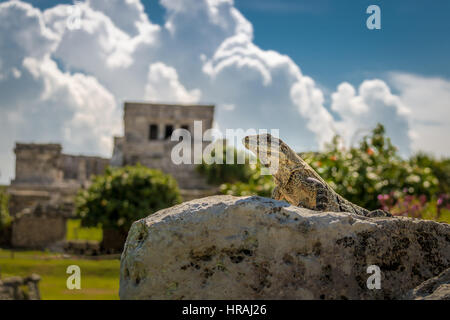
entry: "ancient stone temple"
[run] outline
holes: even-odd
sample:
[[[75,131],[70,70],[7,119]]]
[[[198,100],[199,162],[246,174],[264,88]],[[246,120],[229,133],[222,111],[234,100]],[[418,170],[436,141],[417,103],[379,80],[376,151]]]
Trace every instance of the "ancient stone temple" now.
[[[148,167],[158,169],[173,176],[177,181],[182,193],[183,198],[187,200],[211,194],[211,187],[206,184],[205,178],[198,174],[195,169],[196,164],[174,164],[171,160],[171,151],[178,141],[171,141],[172,132],[177,129],[186,129],[192,134],[191,154],[194,155],[194,121],[201,125],[203,132],[212,128],[214,112],[214,105],[176,105],[126,102],[124,109],[124,137],[114,137],[114,150],[111,162],[114,166],[133,165],[139,163]],[[202,149],[207,144],[203,142]],[[202,137],[195,137],[197,140]]]
[[[25,208],[30,208],[34,205],[47,203],[58,204],[69,204],[73,202],[73,197],[79,188],[87,183],[91,175],[101,174],[109,164],[109,159],[97,157],[70,155],[62,153],[62,146],[59,144],[34,144],[16,143],[15,151],[16,159],[15,179],[11,183],[8,189],[11,196],[10,201],[10,212],[13,217]]]
[[[201,125],[203,133],[213,126],[214,105],[176,105],[126,102],[124,106],[124,136],[114,138],[114,151],[111,159],[91,156],[64,154],[60,144],[17,143],[14,150],[16,157],[16,166],[15,177],[8,189],[10,196],[10,213],[17,220],[13,227],[13,245],[32,247],[39,247],[62,237],[61,233],[65,233],[65,220],[72,214],[74,207],[74,198],[80,187],[88,187],[91,176],[103,174],[108,165],[119,166],[141,164],[151,168],[160,169],[165,173],[170,174],[177,180],[183,199],[190,200],[214,194],[217,190],[206,184],[206,179],[197,172],[194,164],[174,164],[171,160],[172,149],[179,141],[171,141],[172,132],[178,128],[187,129],[194,137],[194,122]],[[31,229],[27,237],[17,236],[23,234],[23,227],[29,225],[41,225],[43,229],[53,230],[46,239],[41,232],[35,240]],[[208,142],[201,142],[202,150]]]

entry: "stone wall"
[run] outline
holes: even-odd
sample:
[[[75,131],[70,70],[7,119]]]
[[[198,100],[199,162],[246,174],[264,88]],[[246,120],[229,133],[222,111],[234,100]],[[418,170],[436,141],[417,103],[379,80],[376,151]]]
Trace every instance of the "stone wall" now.
[[[124,117],[125,139],[127,144],[133,143],[144,144],[150,146],[149,132],[150,126],[153,124],[158,126],[157,135],[157,140],[165,140],[165,131],[166,125],[171,125],[175,129],[185,127],[193,133],[194,121],[202,121],[204,131],[212,127],[214,110],[214,106],[210,105],[172,105],[162,104],[140,103],[130,103],[126,102],[124,109]]]
[[[167,133],[178,128],[188,129],[193,137],[194,121],[201,121],[203,133],[212,127],[214,111],[214,106],[198,105],[170,105],[139,103],[125,103],[124,122],[125,133],[123,139],[115,137],[115,151],[113,155],[113,162],[118,165],[133,165],[140,163],[148,167],[158,169],[173,176],[177,181],[181,189],[208,189],[205,178],[195,171],[196,164],[174,164],[171,160],[171,153],[173,148],[178,142],[170,141],[170,136],[166,137]],[[191,152],[193,158],[194,144],[192,139]],[[203,142],[202,150],[208,144]],[[152,135],[152,125],[155,129]]]
[[[98,157],[76,155],[72,155],[62,154],[62,167],[64,180],[77,180],[81,184],[82,184],[89,180],[90,177],[94,175],[99,175],[104,173],[106,168],[109,164],[109,159]]]
[[[41,279],[39,275],[35,274],[31,274],[33,275],[24,278],[18,277],[13,277],[2,279],[0,279],[0,300],[40,300],[41,298],[38,284]],[[27,286],[27,290],[24,290],[23,286]]]
[[[58,144],[29,144],[17,143],[15,149],[16,160],[15,177],[13,184],[27,183],[28,184],[51,184],[61,182],[63,179],[63,173],[61,169],[61,153],[62,147]]]
[[[31,208],[39,204],[44,205],[48,204],[65,205],[73,206],[73,199],[80,187],[88,186],[91,176],[96,175],[103,174],[106,168],[109,164],[109,159],[99,157],[63,154],[61,145],[57,144],[32,144],[17,143],[15,148],[16,158],[16,177],[8,188],[8,192],[10,195],[9,208],[11,216],[15,217],[19,213],[27,208]]]
[[[12,224],[12,237],[11,242],[13,247],[22,248],[42,249],[57,242],[65,239],[66,233],[66,224],[68,213],[62,208],[56,207],[49,205],[40,205],[40,204],[32,208],[24,210],[16,216]]]
[[[61,185],[73,183],[82,185],[93,175],[102,174],[109,164],[109,159],[93,156],[73,155],[63,154],[61,145],[57,144],[32,144],[17,143],[15,148],[16,160],[16,169],[15,178],[12,182],[12,185],[42,186],[49,185]]]
[[[10,196],[9,203],[9,211],[11,216],[14,217],[19,213],[25,209],[30,208],[40,203],[44,204],[49,202],[51,198],[51,192],[44,190],[15,190],[10,188],[9,192]]]

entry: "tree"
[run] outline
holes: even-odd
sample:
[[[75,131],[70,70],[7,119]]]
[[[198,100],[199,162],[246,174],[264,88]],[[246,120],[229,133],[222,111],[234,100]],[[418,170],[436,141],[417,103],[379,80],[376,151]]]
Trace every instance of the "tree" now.
[[[159,210],[176,204],[180,202],[180,194],[175,180],[169,175],[164,174],[158,170],[150,169],[140,165],[128,166],[121,168],[108,168],[104,175],[94,177],[92,183],[88,189],[80,190],[76,198],[76,213],[81,219],[81,224],[86,227],[101,226],[105,229],[114,229],[126,233],[134,221],[147,216]]]

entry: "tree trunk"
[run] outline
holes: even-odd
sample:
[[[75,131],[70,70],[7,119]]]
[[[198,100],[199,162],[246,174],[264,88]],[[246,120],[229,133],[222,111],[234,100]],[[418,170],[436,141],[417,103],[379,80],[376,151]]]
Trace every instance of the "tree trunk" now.
[[[107,229],[103,228],[103,239],[101,245],[102,250],[106,253],[121,253],[123,249],[127,236],[128,231],[113,229]]]

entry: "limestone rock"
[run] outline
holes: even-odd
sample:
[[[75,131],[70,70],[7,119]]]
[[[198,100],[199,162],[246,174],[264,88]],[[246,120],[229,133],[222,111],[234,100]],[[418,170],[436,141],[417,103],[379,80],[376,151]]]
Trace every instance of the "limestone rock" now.
[[[425,300],[450,300],[450,267],[443,272],[437,276],[430,279],[424,282],[414,289],[410,291],[406,298],[406,299]]]
[[[20,277],[11,277],[4,279],[0,279],[0,300],[40,300],[40,293],[38,284],[41,279],[40,275],[34,274],[24,278]],[[29,287],[26,289],[23,287],[25,286]]]
[[[352,214],[314,211],[289,205],[285,202],[259,197],[212,196],[184,203],[158,212],[134,223],[130,229],[121,260],[120,283],[120,299],[401,299],[409,291],[427,279],[437,275],[450,266],[450,225],[441,223],[401,217],[369,218]],[[369,265],[377,265],[381,271],[381,289],[368,289],[367,280],[372,274],[366,273]]]

